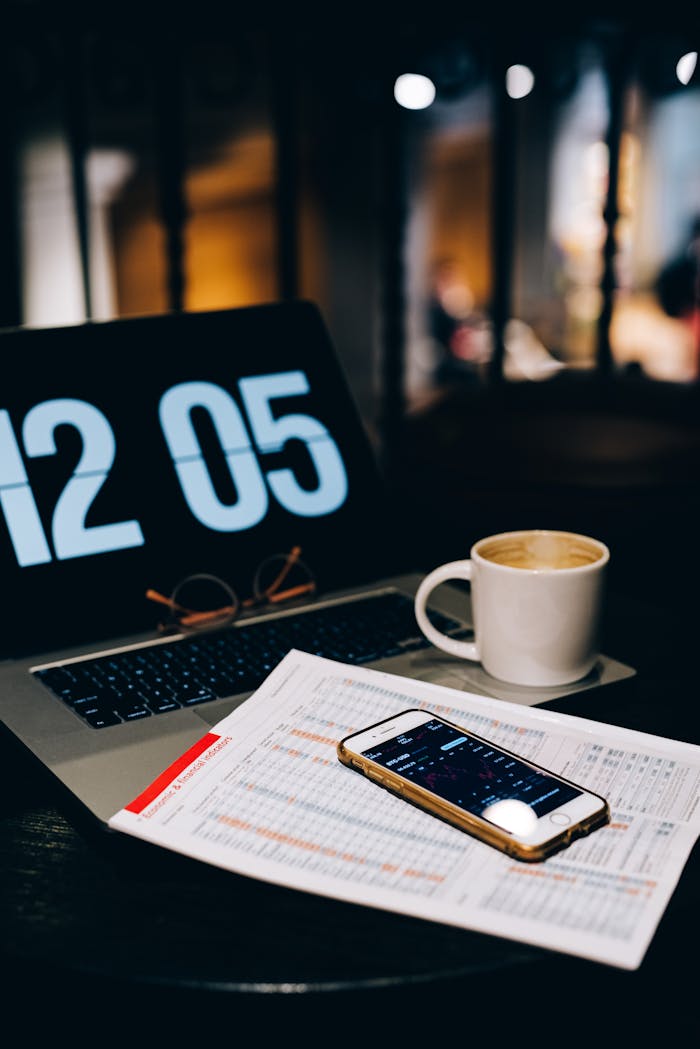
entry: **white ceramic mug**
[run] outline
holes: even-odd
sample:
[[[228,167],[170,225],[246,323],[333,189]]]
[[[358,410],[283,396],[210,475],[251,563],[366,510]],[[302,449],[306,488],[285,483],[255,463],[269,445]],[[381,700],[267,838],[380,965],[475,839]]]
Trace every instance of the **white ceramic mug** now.
[[[489,675],[517,685],[546,687],[570,683],[585,677],[594,667],[598,654],[598,634],[605,568],[611,556],[605,544],[591,537],[560,531],[533,529],[491,535],[474,543],[468,559],[447,563],[430,572],[418,587],[415,599],[415,615],[421,631],[435,646],[455,656],[480,663]],[[469,642],[448,637],[435,628],[425,612],[429,596],[439,584],[456,579],[470,581],[475,641]]]

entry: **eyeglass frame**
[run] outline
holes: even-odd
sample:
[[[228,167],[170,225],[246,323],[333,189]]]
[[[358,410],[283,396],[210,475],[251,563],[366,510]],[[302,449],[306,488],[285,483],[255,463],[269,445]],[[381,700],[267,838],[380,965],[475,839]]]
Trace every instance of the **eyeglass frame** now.
[[[256,592],[250,597],[241,601],[233,588],[219,576],[208,573],[196,573],[183,577],[174,588],[169,598],[152,588],[148,588],[145,593],[147,599],[166,606],[177,617],[178,611],[185,614],[180,618],[175,618],[171,624],[158,624],[158,631],[165,633],[176,631],[190,633],[208,629],[219,629],[233,624],[245,610],[253,611],[259,608],[278,605],[315,592],[317,584],[313,574],[306,563],[301,560],[301,547],[296,545],[286,554],[272,555],[259,563],[253,578],[253,586],[264,564],[278,557],[284,562],[282,568],[273,581],[264,591]],[[175,596],[188,584],[194,582],[210,582],[216,584],[229,596],[231,603],[218,609],[195,611],[179,604]],[[295,564],[300,565],[308,575],[308,581],[283,591],[278,590]]]

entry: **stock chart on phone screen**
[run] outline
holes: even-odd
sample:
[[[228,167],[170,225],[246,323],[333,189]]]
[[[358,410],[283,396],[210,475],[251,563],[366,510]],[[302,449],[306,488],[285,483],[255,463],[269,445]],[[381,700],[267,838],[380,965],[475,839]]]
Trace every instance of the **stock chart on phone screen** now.
[[[533,769],[527,764],[508,754],[437,719],[433,720],[385,742],[379,747],[367,752],[366,756],[412,782],[476,815],[499,801],[512,799],[524,802],[538,818],[580,795],[580,791],[546,774]]]

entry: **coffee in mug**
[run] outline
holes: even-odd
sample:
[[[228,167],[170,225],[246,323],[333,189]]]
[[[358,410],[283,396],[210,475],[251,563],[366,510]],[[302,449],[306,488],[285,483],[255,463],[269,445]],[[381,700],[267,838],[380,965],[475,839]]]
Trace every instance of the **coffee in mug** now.
[[[427,575],[418,588],[415,599],[416,620],[425,636],[436,646],[452,655],[481,663],[487,673],[500,680],[519,685],[547,687],[570,683],[585,677],[594,668],[598,655],[598,635],[605,571],[610,554],[605,544],[591,537],[563,531],[532,529],[498,534],[481,539],[471,549],[470,558],[444,564]],[[430,622],[425,607],[434,588],[452,578],[470,581],[475,641],[468,642],[445,636]]]

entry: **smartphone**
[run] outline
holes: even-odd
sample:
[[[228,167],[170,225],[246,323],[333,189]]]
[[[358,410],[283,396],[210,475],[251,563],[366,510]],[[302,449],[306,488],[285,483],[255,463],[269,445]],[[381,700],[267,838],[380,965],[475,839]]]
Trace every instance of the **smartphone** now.
[[[607,800],[516,755],[463,728],[426,711],[411,708],[343,738],[336,747],[339,761],[408,801],[516,859],[530,862],[543,860],[609,821],[610,812]]]

